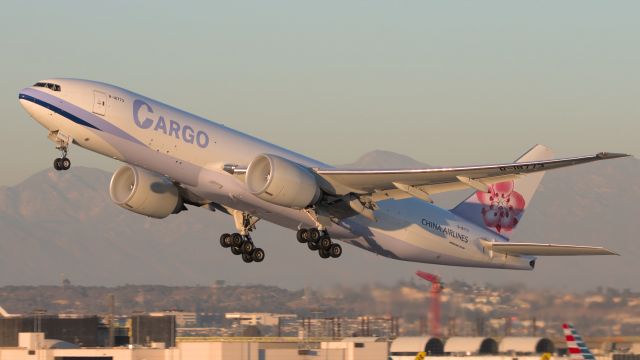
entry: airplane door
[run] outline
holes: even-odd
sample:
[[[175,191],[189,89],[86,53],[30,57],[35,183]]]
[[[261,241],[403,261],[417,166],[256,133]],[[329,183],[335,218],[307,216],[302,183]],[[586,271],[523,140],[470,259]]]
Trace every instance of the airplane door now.
[[[106,103],[107,99],[106,94],[103,93],[99,91],[94,91],[94,95],[93,112],[99,115],[105,115],[106,111]]]

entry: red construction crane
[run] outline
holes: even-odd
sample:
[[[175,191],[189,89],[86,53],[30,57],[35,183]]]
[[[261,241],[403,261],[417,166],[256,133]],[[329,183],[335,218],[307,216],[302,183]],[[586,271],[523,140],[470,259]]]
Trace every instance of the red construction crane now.
[[[416,275],[425,280],[431,283],[429,311],[428,317],[429,329],[429,335],[436,337],[440,337],[440,294],[443,288],[443,285],[440,278],[436,275],[417,270]]]

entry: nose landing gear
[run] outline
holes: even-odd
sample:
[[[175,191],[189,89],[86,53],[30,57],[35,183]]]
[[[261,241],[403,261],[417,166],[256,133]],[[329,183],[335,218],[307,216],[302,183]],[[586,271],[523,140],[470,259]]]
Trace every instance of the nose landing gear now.
[[[61,152],[61,157],[55,159],[53,163],[53,168],[59,171],[64,170],[68,170],[71,166],[71,161],[67,157],[69,147],[72,142],[72,138],[68,136],[57,131],[53,131],[49,133],[49,138],[56,144],[56,148]]]
[[[53,163],[54,169],[61,171],[67,170],[69,169],[71,165],[71,161],[65,156],[64,154],[62,158],[56,158]]]

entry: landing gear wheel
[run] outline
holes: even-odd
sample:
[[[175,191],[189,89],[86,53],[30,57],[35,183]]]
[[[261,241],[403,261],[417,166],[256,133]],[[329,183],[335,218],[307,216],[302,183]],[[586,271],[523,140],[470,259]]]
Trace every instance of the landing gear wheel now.
[[[225,233],[221,235],[220,239],[220,243],[223,248],[227,248],[231,246],[232,244],[232,238],[230,234],[226,233]]]
[[[255,248],[255,246],[252,241],[248,240],[245,240],[242,245],[241,247],[243,254],[251,254]]]
[[[318,246],[317,243],[316,243],[312,241],[308,241],[307,244],[309,249],[313,251],[318,250]]]
[[[242,259],[245,263],[249,263],[253,262],[253,260],[252,255],[243,253],[242,255]]]
[[[320,231],[316,228],[313,228],[309,230],[309,240],[314,241],[312,242],[317,242],[321,236],[321,235]]]
[[[340,257],[342,253],[342,249],[340,245],[335,243],[331,245],[328,251],[330,255],[332,258],[336,258]]]
[[[238,247],[232,246],[231,247],[231,251],[234,255],[238,255],[242,254],[242,249]]]
[[[61,164],[62,160],[61,158],[55,158],[53,164],[54,169],[59,171],[62,170]]]
[[[60,166],[62,170],[68,170],[71,166],[71,162],[68,158],[64,157],[63,157],[60,162]]]
[[[253,261],[257,262],[261,262],[263,261],[265,256],[265,252],[260,248],[255,248],[251,256],[252,256]]]
[[[331,257],[329,251],[321,248],[319,249],[318,250],[319,256],[324,259]]]
[[[235,255],[241,255],[244,262],[249,263],[255,261],[262,261],[264,257],[264,251],[260,250],[256,258],[253,253],[257,250],[250,234],[252,231],[256,229],[255,224],[261,219],[251,214],[243,211],[232,209],[228,209],[230,214],[233,216],[236,232],[231,234],[223,234],[220,239],[220,242],[223,247],[231,247],[231,252]]]
[[[296,236],[297,240],[301,243],[305,243],[309,241],[310,233],[309,235],[309,230],[305,229],[299,229],[297,232]]]
[[[239,234],[239,233],[235,233],[231,235],[232,237],[232,245],[236,247],[240,247],[242,245],[243,239],[242,235]]]
[[[319,240],[318,243],[319,247],[322,249],[327,250],[331,247],[332,243],[331,238],[327,235],[322,235]]]

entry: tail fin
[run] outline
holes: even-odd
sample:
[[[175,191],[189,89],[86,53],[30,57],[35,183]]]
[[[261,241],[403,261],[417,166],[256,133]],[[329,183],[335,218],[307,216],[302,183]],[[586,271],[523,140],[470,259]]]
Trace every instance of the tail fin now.
[[[595,360],[595,358],[584,342],[582,338],[575,329],[572,324],[566,324],[566,323],[562,325],[567,345],[570,360]]]
[[[543,178],[545,171],[530,174],[490,185],[489,192],[477,191],[450,211],[457,215],[503,236],[509,237],[520,221],[525,210]],[[536,145],[515,162],[524,162],[553,159],[553,154],[550,149],[542,145]]]

